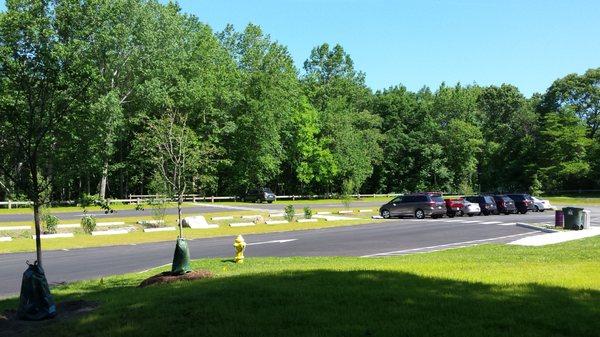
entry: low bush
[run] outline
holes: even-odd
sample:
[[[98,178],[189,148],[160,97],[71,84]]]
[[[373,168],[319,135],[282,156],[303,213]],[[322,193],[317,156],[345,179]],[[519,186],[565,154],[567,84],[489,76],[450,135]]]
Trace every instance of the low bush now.
[[[285,219],[290,222],[293,220],[295,213],[295,207],[292,205],[287,205],[284,210],[285,215],[284,216]]]
[[[304,212],[304,218],[307,219],[311,219],[313,214],[311,207],[307,206],[303,208]]]
[[[45,214],[42,218],[44,235],[45,234],[53,234],[57,233],[57,227],[59,223],[59,218],[53,215],[49,214]]]
[[[95,230],[96,226],[96,221],[95,217],[88,215],[87,215],[82,218],[81,222],[81,226],[86,234],[90,234]]]

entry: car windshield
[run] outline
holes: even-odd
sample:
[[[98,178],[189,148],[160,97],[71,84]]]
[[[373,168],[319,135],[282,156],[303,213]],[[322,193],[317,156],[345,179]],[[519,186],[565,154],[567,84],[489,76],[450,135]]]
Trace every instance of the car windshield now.
[[[509,197],[506,196],[501,198],[506,202],[510,202],[513,200]]]
[[[436,202],[444,202],[443,198],[440,196],[431,196],[431,199]]]
[[[485,197],[486,202],[490,203],[494,203],[494,201],[492,197],[488,196]]]
[[[397,196],[399,197],[396,197],[389,202],[395,203],[400,202],[402,198],[402,196]]]
[[[264,188],[263,191],[267,193],[273,194],[273,192],[269,189],[271,188]]]

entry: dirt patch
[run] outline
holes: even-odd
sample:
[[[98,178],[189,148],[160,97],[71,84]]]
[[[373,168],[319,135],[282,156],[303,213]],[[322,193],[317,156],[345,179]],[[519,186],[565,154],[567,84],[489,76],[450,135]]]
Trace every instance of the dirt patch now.
[[[185,274],[179,275],[174,275],[170,272],[164,272],[160,274],[150,277],[141,282],[138,287],[143,288],[152,285],[159,284],[163,284],[181,281],[189,281],[212,277],[213,275],[210,271],[204,270],[197,270]]]
[[[83,315],[96,309],[100,303],[81,300],[76,300],[74,301],[66,301],[57,303],[57,316],[51,319],[40,321],[25,321],[17,319],[17,313],[15,309],[6,310],[4,313],[0,314],[0,336],[7,337],[18,336],[26,332],[45,327],[56,322]]]

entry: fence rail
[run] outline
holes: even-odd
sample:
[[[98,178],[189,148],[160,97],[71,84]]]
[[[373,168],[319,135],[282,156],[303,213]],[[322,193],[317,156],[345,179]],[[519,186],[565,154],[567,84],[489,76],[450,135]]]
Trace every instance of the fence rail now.
[[[236,201],[240,199],[238,196],[208,196],[196,194],[186,194],[183,199],[187,202],[214,202],[231,200]],[[148,200],[158,198],[164,198],[165,196],[158,195],[130,195],[129,198],[121,199],[107,199],[107,203],[132,203],[139,204]],[[338,195],[278,195],[276,199],[283,200],[306,200],[331,199],[339,197]],[[16,206],[31,206],[33,202],[27,201],[0,201],[0,207],[6,206],[10,209]],[[355,194],[349,195],[354,198],[389,197],[399,195],[396,193],[388,193],[386,194]],[[73,205],[78,203],[75,201],[61,201],[55,203],[62,204]],[[176,199],[168,198],[173,201]]]

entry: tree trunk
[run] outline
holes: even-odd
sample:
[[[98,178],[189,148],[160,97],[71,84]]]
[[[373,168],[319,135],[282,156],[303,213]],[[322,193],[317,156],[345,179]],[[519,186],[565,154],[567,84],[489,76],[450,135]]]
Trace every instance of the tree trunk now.
[[[182,238],[182,228],[181,213],[181,209],[183,196],[179,194],[177,202],[178,210],[178,215],[179,233],[179,237]]]
[[[37,262],[40,267],[42,266],[42,261],[41,238],[41,223],[40,210],[41,206],[39,202],[40,201],[34,201],[34,206],[33,204],[34,212],[35,235],[36,243],[36,256]]]
[[[107,158],[104,162],[103,166],[102,175],[100,186],[100,193],[99,191],[100,198],[104,200],[106,196],[106,191],[108,175],[108,167],[109,163]]]

